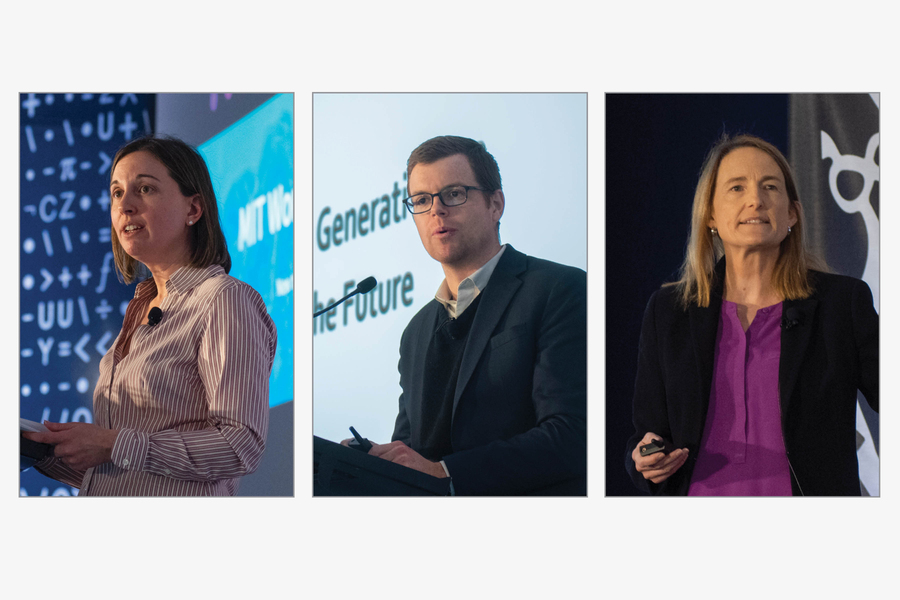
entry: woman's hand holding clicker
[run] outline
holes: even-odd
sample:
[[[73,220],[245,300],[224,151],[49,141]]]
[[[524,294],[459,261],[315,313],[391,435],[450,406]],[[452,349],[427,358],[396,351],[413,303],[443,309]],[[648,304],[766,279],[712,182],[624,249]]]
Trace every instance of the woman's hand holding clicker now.
[[[657,484],[662,483],[683,466],[689,456],[687,448],[676,449],[668,453],[659,452],[646,456],[641,456],[639,448],[643,445],[647,444],[654,440],[662,439],[662,436],[648,431],[632,452],[632,456],[637,470],[646,479]]]

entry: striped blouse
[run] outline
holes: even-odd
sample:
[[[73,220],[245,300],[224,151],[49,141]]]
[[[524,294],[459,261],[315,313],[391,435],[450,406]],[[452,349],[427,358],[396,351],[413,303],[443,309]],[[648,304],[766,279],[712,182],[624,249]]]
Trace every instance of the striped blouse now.
[[[166,282],[167,296],[161,305],[162,319],[156,326],[140,325],[157,290],[152,278],[139,284],[127,309],[121,332],[100,363],[100,375],[94,394],[94,421],[98,426],[119,430],[110,461],[79,473],[54,458],[35,466],[45,474],[81,489],[78,495],[131,496],[210,496],[235,495],[240,477],[255,470],[263,454],[268,426],[268,383],[276,346],[276,330],[261,297],[253,288],[225,274],[221,266],[215,265],[202,269],[182,267]]]

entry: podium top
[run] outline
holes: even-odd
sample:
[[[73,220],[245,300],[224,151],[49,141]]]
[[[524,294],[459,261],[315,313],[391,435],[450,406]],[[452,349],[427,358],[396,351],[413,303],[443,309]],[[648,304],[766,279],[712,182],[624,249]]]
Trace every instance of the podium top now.
[[[429,495],[445,496],[449,495],[450,478],[437,478],[365,453],[316,436],[314,436],[314,496],[396,496]]]

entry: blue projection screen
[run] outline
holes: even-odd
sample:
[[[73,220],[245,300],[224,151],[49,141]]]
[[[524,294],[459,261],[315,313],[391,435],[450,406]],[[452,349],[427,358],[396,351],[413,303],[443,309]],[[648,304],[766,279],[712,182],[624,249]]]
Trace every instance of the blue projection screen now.
[[[293,161],[293,94],[279,94],[233,125],[198,147],[209,168],[221,211],[220,217],[232,260],[231,275],[249,284],[261,294],[277,329],[278,341],[270,382],[270,407],[293,400]]]
[[[400,335],[412,316],[433,297],[444,276],[440,265],[426,254],[411,217],[401,202],[406,196],[406,161],[412,149],[437,135],[458,135],[480,140],[498,161],[507,205],[500,226],[501,241],[527,254],[586,269],[587,143],[587,94],[315,94],[313,100],[313,225],[314,311],[351,292],[360,280],[374,275],[379,286],[314,320],[314,434],[335,441],[350,437],[348,427],[353,425],[363,436],[381,444],[390,440],[400,393],[398,369]]]

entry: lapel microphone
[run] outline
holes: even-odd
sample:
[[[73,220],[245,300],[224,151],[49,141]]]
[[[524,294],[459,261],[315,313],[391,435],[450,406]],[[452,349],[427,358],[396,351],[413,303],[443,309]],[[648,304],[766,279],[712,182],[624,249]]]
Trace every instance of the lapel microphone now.
[[[781,325],[782,329],[786,331],[792,329],[800,324],[800,312],[796,307],[792,307],[787,309],[785,316],[782,319]]]
[[[148,318],[148,324],[151,328],[156,325],[161,321],[162,317],[162,310],[158,307],[154,307],[149,311]]]

